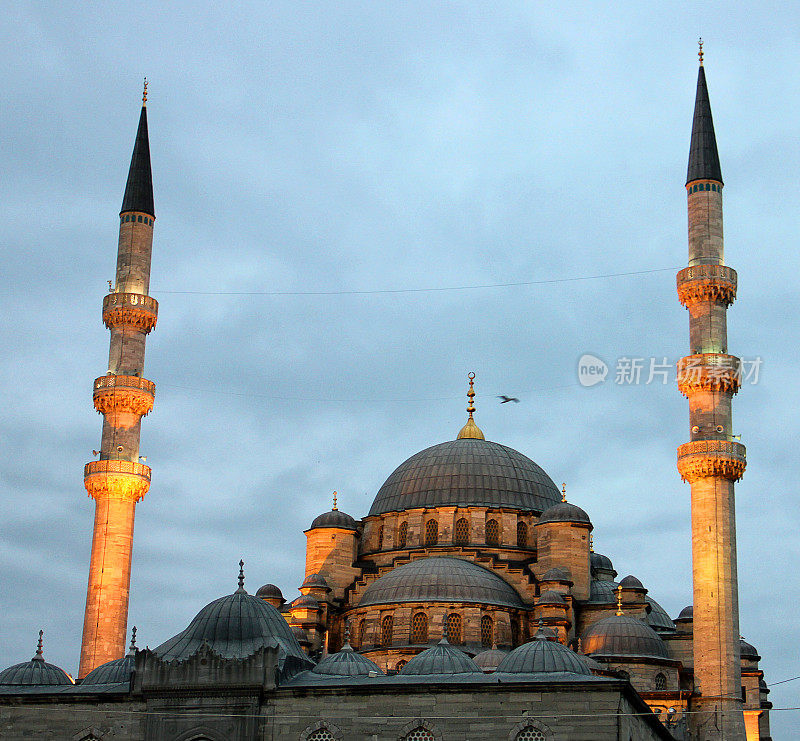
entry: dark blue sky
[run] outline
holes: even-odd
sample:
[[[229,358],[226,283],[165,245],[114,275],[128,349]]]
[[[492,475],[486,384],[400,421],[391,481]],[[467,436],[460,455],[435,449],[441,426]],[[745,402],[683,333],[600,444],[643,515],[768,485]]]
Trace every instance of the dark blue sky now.
[[[146,375],[158,384],[156,407],[143,424],[142,449],[154,471],[151,492],[138,507],[130,613],[142,644],[156,645],[180,630],[203,604],[234,589],[238,559],[244,557],[249,591],[271,580],[291,599],[303,578],[304,530],[338,490],[341,509],[363,517],[382,482],[400,462],[423,447],[454,437],[465,418],[466,373],[476,372],[476,418],[488,438],[514,447],[538,462],[593,519],[596,549],[610,556],[621,576],[634,573],[673,617],[691,600],[689,492],[675,470],[675,447],[688,438],[688,407],[673,383],[615,384],[615,365],[622,356],[672,364],[688,350],[688,319],[675,294],[674,273],[686,264],[685,172],[697,69],[696,38],[704,35],[707,73],[725,183],[726,259],[739,273],[739,298],[729,313],[730,352],[763,362],[758,383],[746,383],[734,404],[735,428],[748,448],[749,469],[737,489],[741,633],[760,650],[769,682],[800,675],[790,644],[800,625],[792,600],[800,588],[796,478],[798,151],[797,11],[784,3],[749,9],[724,3],[573,5],[379,3],[243,4],[199,10],[192,4],[9,5],[2,28],[2,287],[0,460],[0,666],[28,659],[43,627],[46,658],[73,672],[77,669],[93,511],[82,485],[82,467],[100,441],[100,420],[91,407],[91,381],[106,371],[108,340],[99,309],[115,264],[117,221],[137,121],[142,76],[150,78],[149,116],[157,218],[151,292],[160,302],[159,326],[149,339]],[[588,390],[577,384],[576,361],[588,351],[612,366],[607,382]],[[506,284],[530,285],[423,292],[336,294],[328,293]],[[775,736],[800,729],[796,713],[773,713]],[[778,707],[796,706],[796,684],[786,684],[769,696]],[[520,397],[520,404],[498,405],[499,392]]]

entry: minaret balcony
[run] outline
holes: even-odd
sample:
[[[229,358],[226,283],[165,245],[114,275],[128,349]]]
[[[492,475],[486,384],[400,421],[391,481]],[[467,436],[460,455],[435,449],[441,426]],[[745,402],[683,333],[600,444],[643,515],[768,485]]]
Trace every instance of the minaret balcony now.
[[[715,264],[700,264],[687,267],[678,272],[676,280],[677,284],[677,290],[680,302],[686,307],[699,302],[714,302],[728,306],[734,302],[737,290],[737,274],[735,270],[725,265]]]
[[[136,376],[111,374],[95,379],[93,387],[93,399],[95,409],[106,417],[113,426],[127,429],[134,425],[151,411],[154,405],[155,385],[152,381]]]
[[[151,478],[151,468],[143,464],[128,461],[108,459],[88,462],[84,469],[84,483],[89,496],[95,499],[103,497],[127,500],[137,502],[143,498],[149,489]]]
[[[147,334],[156,326],[158,311],[158,302],[150,296],[144,294],[132,293],[112,292],[103,299],[103,321],[107,328],[132,329],[137,330]]]
[[[679,390],[687,399],[691,393],[698,390],[736,394],[740,388],[742,368],[740,359],[734,356],[720,353],[703,353],[684,357],[677,363],[677,382]]]
[[[677,450],[677,466],[682,479],[690,483],[702,478],[715,477],[736,481],[741,479],[746,466],[746,447],[740,443],[726,440],[696,440],[679,446]]]

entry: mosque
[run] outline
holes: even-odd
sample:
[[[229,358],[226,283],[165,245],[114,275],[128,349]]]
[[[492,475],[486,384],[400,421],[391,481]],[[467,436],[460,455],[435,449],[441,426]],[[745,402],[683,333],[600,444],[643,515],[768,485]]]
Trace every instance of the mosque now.
[[[634,575],[619,576],[609,557],[593,551],[591,518],[528,456],[485,437],[476,420],[474,373],[469,375],[467,419],[454,422],[454,438],[417,452],[391,472],[361,520],[333,507],[309,524],[301,595],[289,603],[273,583],[248,593],[242,562],[235,590],[203,607],[189,625],[154,649],[126,648],[134,509],[149,489],[151,472],[138,456],[141,421],[154,406],[155,384],[143,376],[145,340],[157,322],[158,302],[148,294],[155,217],[145,94],[120,219],[116,283],[103,301],[103,320],[111,335],[108,373],[94,380],[93,403],[104,418],[99,458],[84,465],[85,486],[96,508],[80,667],[77,680],[45,660],[41,634],[34,658],[0,671],[0,737],[11,739],[221,741],[231,739],[321,741],[352,739],[561,741],[581,739],[770,740],[768,692],[756,649],[739,637],[733,484],[741,478],[746,462],[744,446],[731,436],[731,402],[740,385],[740,361],[727,353],[726,313],[736,294],[737,274],[723,262],[722,179],[701,50],[688,170],[689,264],[677,276],[677,292],[690,317],[690,354],[678,364],[678,386],[690,403],[690,440],[678,448],[678,469],[692,496],[693,602],[672,619]]]

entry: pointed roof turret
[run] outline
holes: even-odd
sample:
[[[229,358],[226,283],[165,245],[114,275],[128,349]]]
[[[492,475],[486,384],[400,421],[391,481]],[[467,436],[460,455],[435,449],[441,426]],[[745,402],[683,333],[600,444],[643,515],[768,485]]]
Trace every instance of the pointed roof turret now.
[[[718,153],[708,92],[703,63],[702,40],[700,40],[700,60],[688,166],[687,183],[697,180],[713,180],[723,183]]]
[[[145,213],[155,217],[147,118],[146,102],[147,98],[147,82],[145,77],[143,100],[135,143],[122,205],[121,213],[133,211]]]

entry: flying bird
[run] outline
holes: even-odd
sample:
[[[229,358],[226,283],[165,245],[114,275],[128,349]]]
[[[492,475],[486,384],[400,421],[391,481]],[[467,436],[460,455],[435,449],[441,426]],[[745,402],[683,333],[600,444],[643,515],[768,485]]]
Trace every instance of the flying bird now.
[[[498,395],[498,397],[496,398],[502,399],[501,404],[506,404],[504,403],[512,402],[519,403],[519,399],[515,397],[511,397],[504,395]]]

